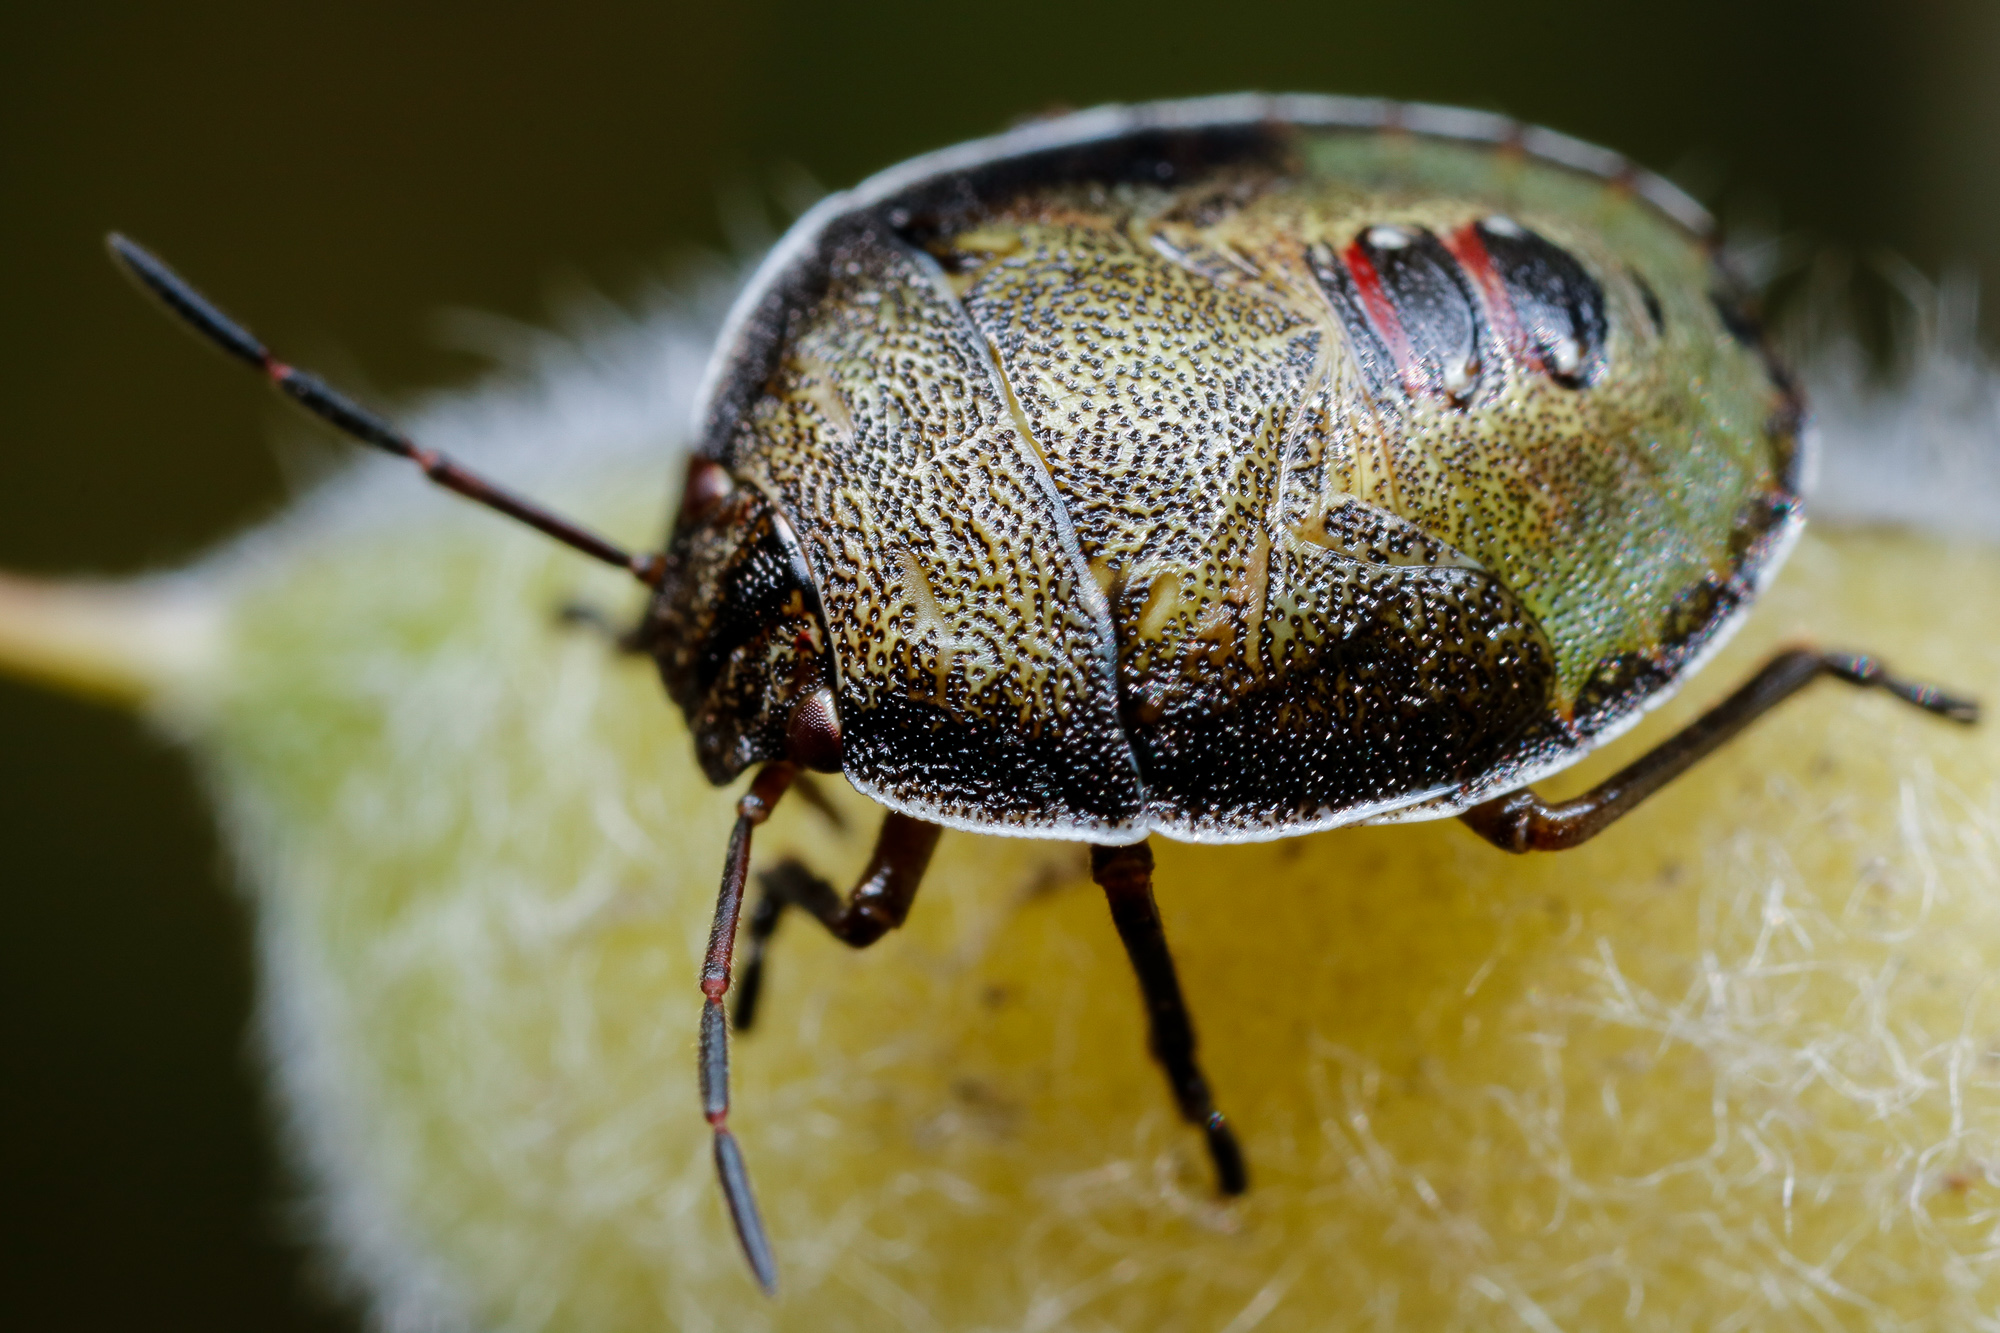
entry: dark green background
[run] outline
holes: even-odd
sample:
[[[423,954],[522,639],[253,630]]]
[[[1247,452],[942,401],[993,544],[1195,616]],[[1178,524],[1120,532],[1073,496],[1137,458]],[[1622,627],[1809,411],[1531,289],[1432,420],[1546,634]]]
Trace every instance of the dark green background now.
[[[269,441],[277,409],[250,381],[176,334],[110,272],[98,240],[113,225],[157,247],[279,347],[385,399],[468,378],[476,363],[437,346],[433,315],[450,306],[543,318],[550,290],[579,279],[616,297],[665,272],[675,254],[725,241],[723,200],[770,192],[787,167],[839,186],[891,161],[1056,106],[1252,88],[1376,93],[1492,107],[1610,145],[1683,179],[1725,214],[1767,219],[1808,243],[1892,248],[1931,270],[1955,258],[2000,271],[2000,11],[1985,3],[1809,3],[1489,4],[1059,3],[524,6],[498,3],[293,5],[228,3],[18,5],[0,21],[0,568],[121,573],[177,561],[273,509],[283,488]],[[350,1325],[307,1277],[246,1048],[246,928],[186,765],[119,715],[0,685],[0,1328],[276,1329]]]

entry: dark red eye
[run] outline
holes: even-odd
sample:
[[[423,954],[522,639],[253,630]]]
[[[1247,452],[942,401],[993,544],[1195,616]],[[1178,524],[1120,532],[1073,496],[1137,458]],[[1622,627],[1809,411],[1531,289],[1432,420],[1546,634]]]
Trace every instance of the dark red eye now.
[[[787,725],[787,757],[807,768],[820,772],[839,772],[842,751],[842,739],[838,717],[831,689],[821,687],[801,699],[789,715]]]
[[[713,460],[697,456],[691,460],[681,499],[679,521],[684,526],[698,524],[715,510],[717,506],[734,491],[734,482],[725,469]]]

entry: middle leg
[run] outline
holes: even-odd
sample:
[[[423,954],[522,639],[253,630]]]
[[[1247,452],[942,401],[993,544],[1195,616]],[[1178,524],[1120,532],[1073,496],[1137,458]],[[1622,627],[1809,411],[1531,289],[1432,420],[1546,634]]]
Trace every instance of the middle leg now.
[[[762,988],[766,948],[788,906],[806,910],[838,939],[856,948],[866,947],[904,923],[940,835],[941,827],[893,811],[886,813],[869,863],[856,887],[844,899],[833,886],[793,858],[759,875],[761,894],[748,926],[748,951],[738,988],[732,1023],[738,1031],[748,1031],[754,1023]]]
[[[1247,1170],[1239,1144],[1223,1115],[1215,1108],[1209,1086],[1195,1059],[1195,1037],[1152,890],[1153,857],[1147,842],[1126,846],[1092,846],[1092,876],[1105,893],[1112,916],[1138,979],[1148,1012],[1151,1052],[1163,1068],[1184,1120],[1203,1129],[1216,1173],[1219,1191],[1226,1196],[1241,1194],[1248,1187]]]

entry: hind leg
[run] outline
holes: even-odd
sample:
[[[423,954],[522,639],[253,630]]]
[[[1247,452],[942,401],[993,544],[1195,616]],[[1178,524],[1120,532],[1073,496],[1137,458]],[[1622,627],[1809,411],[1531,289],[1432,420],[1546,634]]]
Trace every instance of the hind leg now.
[[[1822,676],[1831,676],[1860,687],[1881,689],[1912,705],[1966,725],[1978,721],[1978,704],[1890,674],[1877,659],[1861,654],[1795,649],[1778,654],[1734,693],[1686,727],[1589,792],[1551,807],[1529,789],[1513,792],[1464,811],[1461,820],[1495,845],[1513,852],[1568,849],[1590,839],[1780,703]]]
[[[1148,1015],[1150,1051],[1162,1068],[1184,1119],[1203,1130],[1221,1194],[1236,1195],[1247,1189],[1247,1170],[1239,1144],[1224,1116],[1215,1108],[1208,1084],[1196,1060],[1194,1030],[1181,991],[1152,890],[1153,858],[1147,843],[1092,847],[1093,878],[1104,891],[1114,922],[1137,977]]]

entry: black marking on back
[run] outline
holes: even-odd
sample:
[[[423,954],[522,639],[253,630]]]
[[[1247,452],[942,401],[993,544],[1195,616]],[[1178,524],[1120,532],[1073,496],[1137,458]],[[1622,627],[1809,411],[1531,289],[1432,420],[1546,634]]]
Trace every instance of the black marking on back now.
[[[1512,303],[1529,348],[1552,379],[1568,388],[1586,388],[1601,379],[1606,363],[1607,321],[1603,288],[1572,254],[1536,233],[1507,219],[1487,218],[1477,223],[1478,234]]]
[[[881,794],[942,809],[947,818],[984,818],[999,824],[1051,821],[1051,811],[1071,820],[1090,817],[1112,826],[1128,824],[1141,813],[1130,745],[1121,732],[1100,733],[1057,725],[1009,732],[970,724],[928,701],[885,692],[868,707],[842,707],[842,769],[852,777],[862,775]]]
[[[1346,333],[1348,343],[1373,399],[1379,402],[1402,392],[1396,360],[1364,309],[1353,275],[1328,246],[1314,245],[1308,250],[1308,260],[1315,279],[1339,318]]]
[[[1354,245],[1368,257],[1395,312],[1408,343],[1409,362],[1401,367],[1405,386],[1413,392],[1421,390],[1462,404],[1470,400],[1478,385],[1488,338],[1486,322],[1475,296],[1453,257],[1434,234],[1422,228],[1379,226],[1366,229]]]
[[[1346,583],[1347,595],[1329,619],[1301,618],[1302,634],[1278,672],[1256,686],[1221,698],[1206,688],[1181,688],[1162,702],[1155,719],[1127,715],[1127,729],[1145,775],[1155,827],[1217,831],[1311,822],[1323,811],[1352,809],[1476,781],[1541,736],[1555,676],[1542,631],[1510,592],[1488,574],[1451,569],[1364,567],[1346,561],[1329,571]]]

